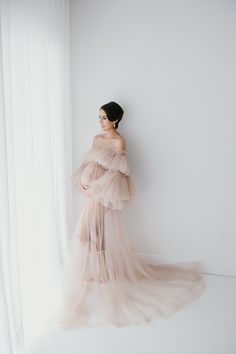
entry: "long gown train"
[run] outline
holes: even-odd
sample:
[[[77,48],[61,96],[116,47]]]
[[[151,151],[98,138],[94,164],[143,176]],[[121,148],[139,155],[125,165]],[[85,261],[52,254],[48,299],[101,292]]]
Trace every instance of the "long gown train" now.
[[[198,261],[191,261],[168,264],[150,264],[139,258],[131,241],[122,218],[122,210],[135,194],[135,189],[130,174],[130,169],[127,158],[126,151],[117,149],[111,142],[98,140],[85,153],[81,164],[71,176],[73,187],[84,194],[85,201],[81,212],[68,246],[63,268],[63,313],[60,319],[60,327],[68,328],[87,325],[94,311],[101,320],[119,326],[145,323],[156,317],[164,317],[168,316],[185,304],[199,296],[205,288],[205,283],[201,275],[202,262]],[[88,188],[82,192],[81,185],[86,185]]]

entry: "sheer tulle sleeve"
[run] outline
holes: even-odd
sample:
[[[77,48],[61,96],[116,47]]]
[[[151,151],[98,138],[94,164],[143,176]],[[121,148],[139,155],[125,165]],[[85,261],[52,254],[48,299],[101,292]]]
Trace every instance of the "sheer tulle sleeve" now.
[[[71,189],[72,187],[78,191],[82,191],[81,188],[81,177],[84,171],[88,164],[83,162],[82,162],[80,166],[76,169],[74,170],[70,176]]]
[[[109,169],[104,175],[90,183],[90,190],[87,192],[91,195],[101,200],[102,204],[108,208],[117,209],[121,209],[134,197],[135,193],[134,183],[133,182],[130,175],[128,175],[118,170],[113,170]]]
[[[99,199],[104,206],[115,209],[121,209],[135,196],[135,190],[134,183],[130,175],[130,169],[126,155],[126,151],[116,150],[108,148],[101,149],[96,149],[96,145],[85,153],[81,164],[75,171],[71,177],[73,187],[80,192],[88,196]],[[86,190],[82,190],[81,185],[86,186]]]
[[[94,161],[90,161],[90,162],[83,161],[79,167],[71,174],[71,187],[73,188],[80,193],[87,194],[88,194],[87,191],[90,186],[91,182],[95,179],[96,179],[102,176],[107,170],[103,168],[104,167],[98,164]],[[87,188],[86,189],[86,190],[82,188],[83,187]]]

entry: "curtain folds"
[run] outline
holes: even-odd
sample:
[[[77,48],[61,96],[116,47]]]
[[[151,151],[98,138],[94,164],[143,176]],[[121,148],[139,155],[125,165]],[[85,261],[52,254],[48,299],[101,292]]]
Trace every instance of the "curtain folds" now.
[[[0,0],[0,197],[0,353],[8,354],[23,353],[45,320],[52,307],[56,305],[56,287],[61,278],[61,269],[70,232],[69,228],[72,221],[72,193],[68,177],[72,172],[70,87],[69,56],[69,0],[45,0],[39,1],[21,0]]]

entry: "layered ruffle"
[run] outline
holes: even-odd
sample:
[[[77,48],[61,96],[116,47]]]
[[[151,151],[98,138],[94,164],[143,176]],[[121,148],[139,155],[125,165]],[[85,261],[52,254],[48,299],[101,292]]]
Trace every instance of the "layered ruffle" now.
[[[88,191],[89,195],[94,196],[101,201],[103,205],[109,208],[116,209],[121,209],[134,197],[135,193],[135,189],[134,184],[130,176],[124,174],[119,171],[114,171],[108,170],[103,176],[97,179],[93,180],[90,184],[90,186]]]
[[[135,195],[135,188],[134,183],[130,176],[130,168],[125,151],[117,150],[110,148],[91,148],[84,153],[81,164],[72,174],[71,179],[72,187],[76,189],[77,191],[86,195],[100,200],[104,206],[114,209],[122,209]],[[86,186],[86,190],[81,189],[81,185]]]
[[[123,173],[127,175],[130,175],[130,167],[127,160],[126,153],[125,151],[117,150],[113,148],[92,148],[88,150],[84,153],[83,159],[83,163],[87,163],[92,161],[96,162],[101,165],[108,169],[114,170],[118,170]]]

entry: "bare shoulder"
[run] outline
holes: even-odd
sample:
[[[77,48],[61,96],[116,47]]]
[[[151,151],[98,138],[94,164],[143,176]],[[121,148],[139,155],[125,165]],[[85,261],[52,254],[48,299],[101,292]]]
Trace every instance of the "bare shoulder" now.
[[[126,142],[124,138],[125,137],[119,136],[115,138],[114,137],[114,142],[117,148],[121,150],[124,150],[125,152],[126,148]]]
[[[94,136],[93,139],[93,143],[94,143],[100,139],[101,138],[101,134],[98,134]]]
[[[95,135],[93,139],[96,140],[100,139],[102,136],[102,134],[98,134],[96,135]]]

